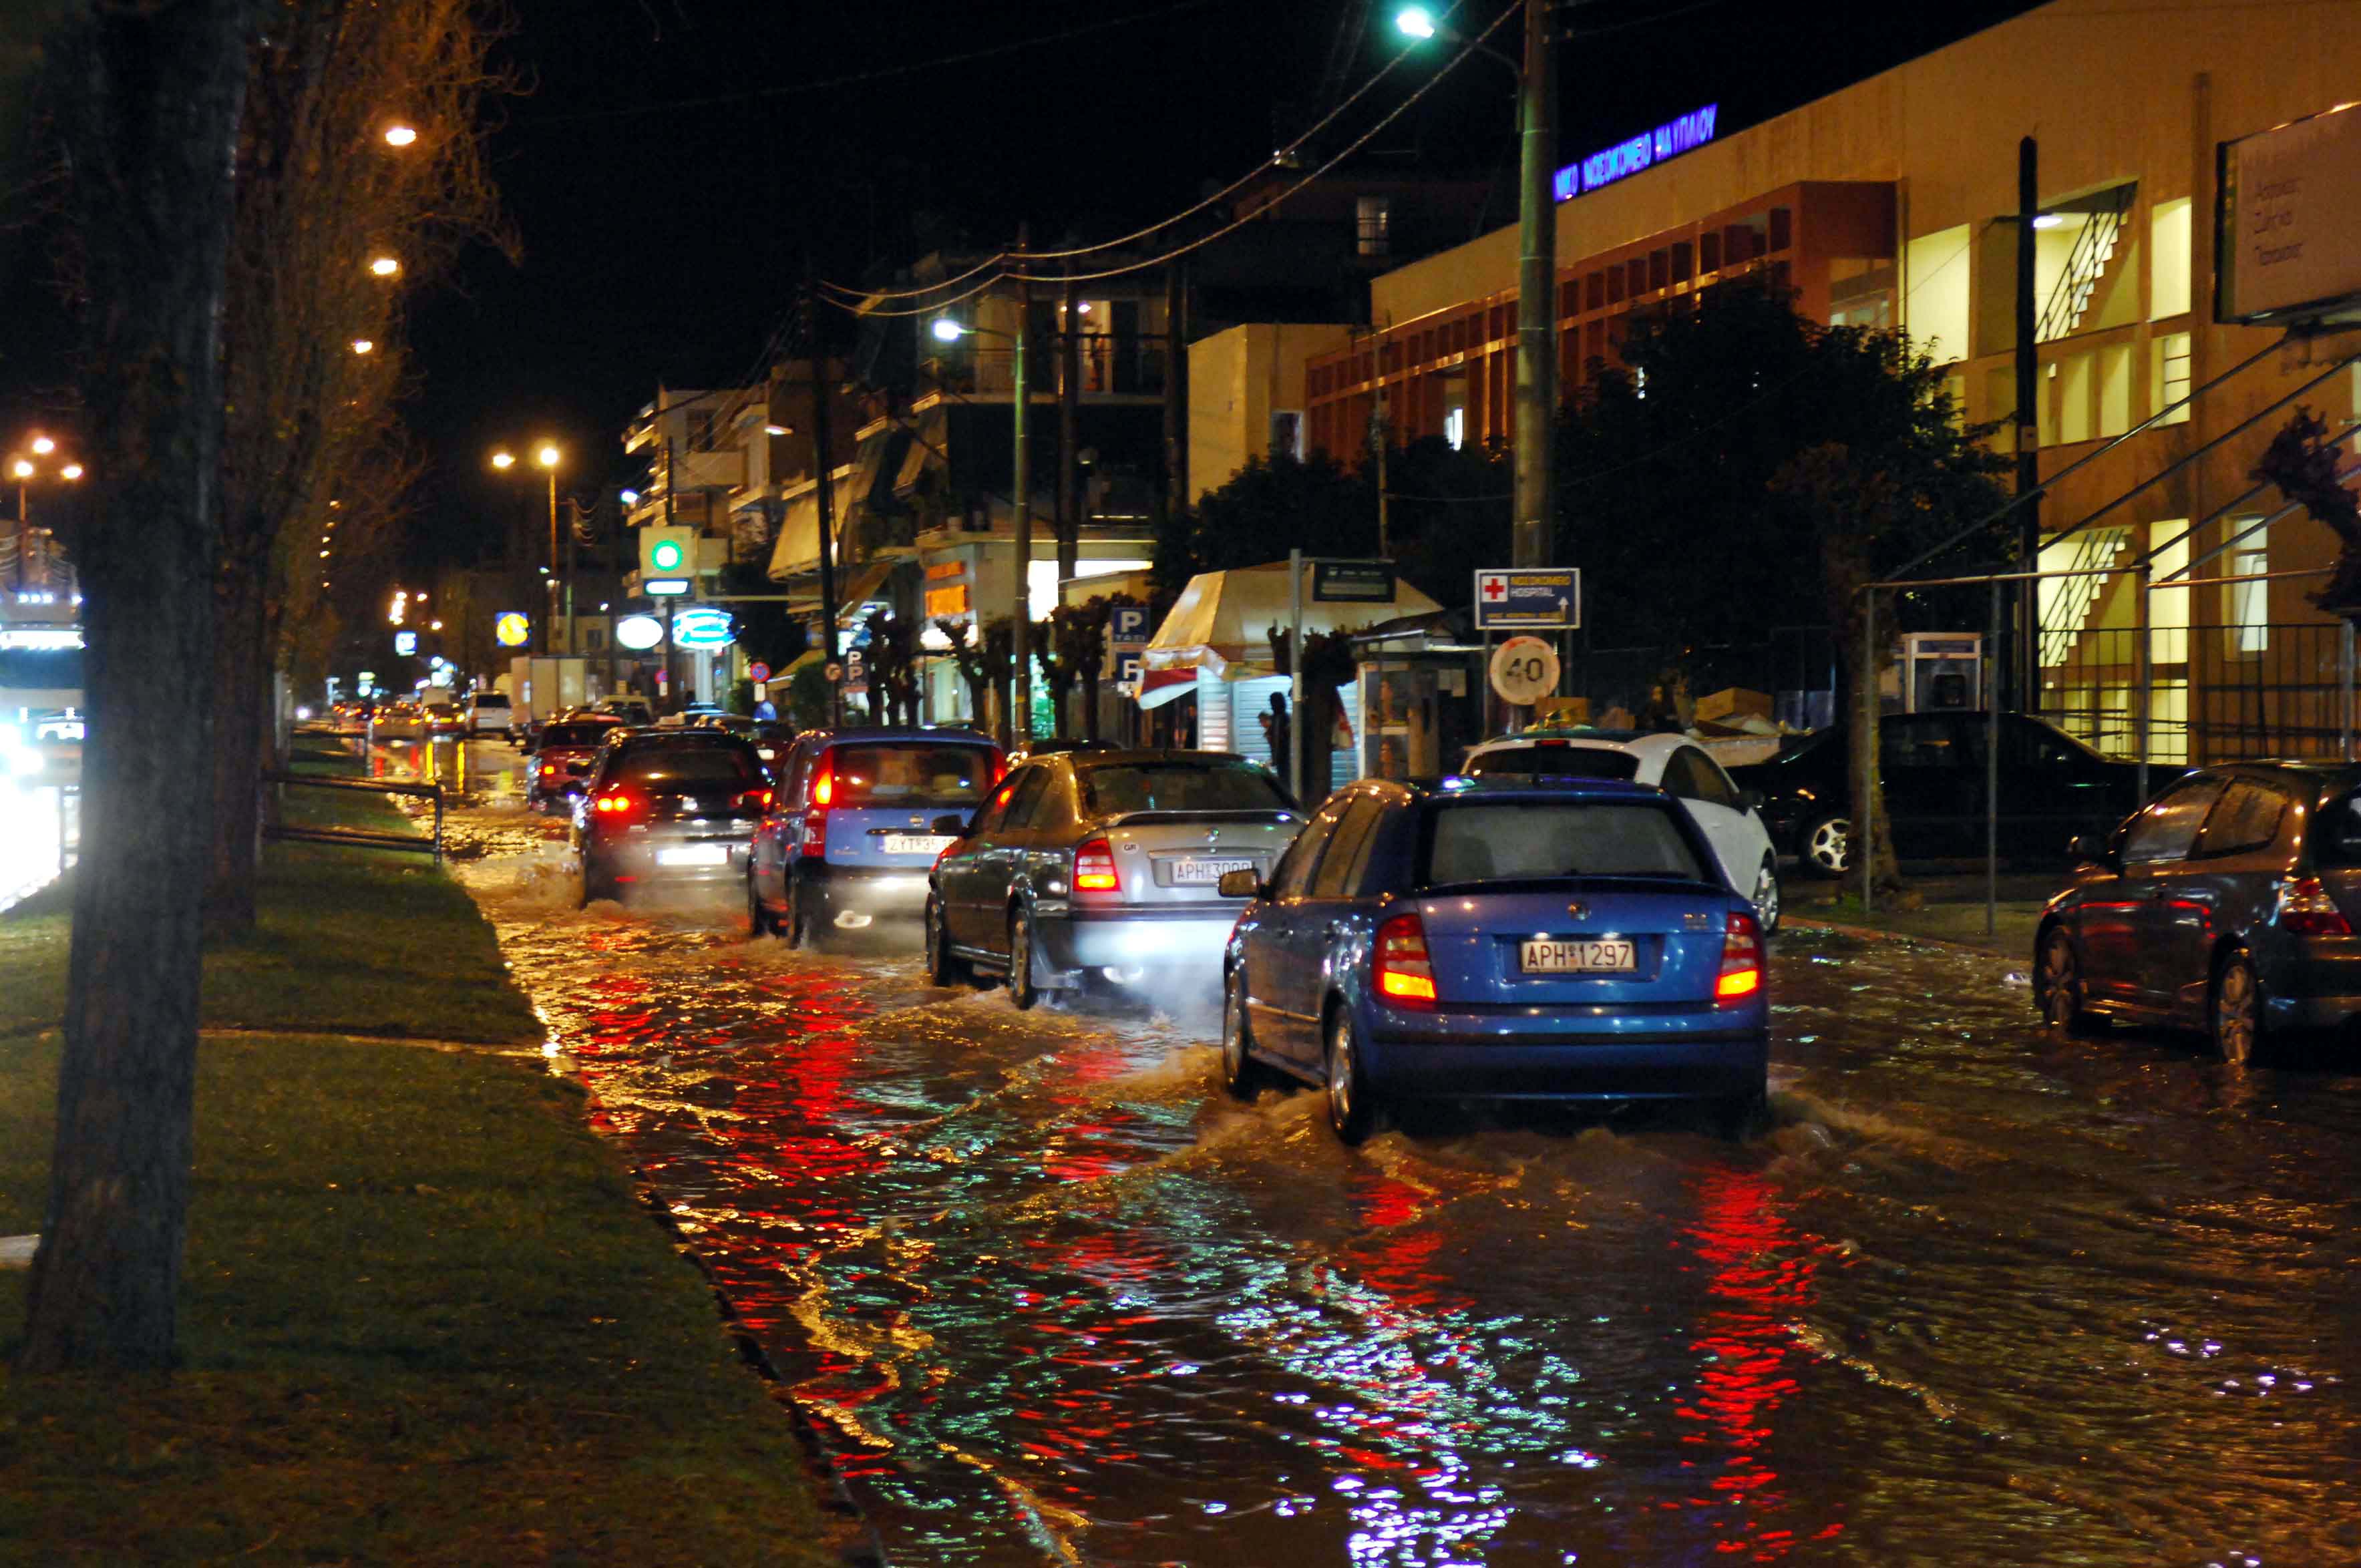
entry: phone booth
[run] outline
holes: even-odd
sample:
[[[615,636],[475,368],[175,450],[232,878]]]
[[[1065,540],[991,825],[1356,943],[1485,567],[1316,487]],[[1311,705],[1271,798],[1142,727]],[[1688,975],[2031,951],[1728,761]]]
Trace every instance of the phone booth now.
[[[1982,674],[1983,637],[1982,633],[1918,632],[1903,635],[1901,661],[1903,711],[1912,713],[1979,709],[1983,707]]]

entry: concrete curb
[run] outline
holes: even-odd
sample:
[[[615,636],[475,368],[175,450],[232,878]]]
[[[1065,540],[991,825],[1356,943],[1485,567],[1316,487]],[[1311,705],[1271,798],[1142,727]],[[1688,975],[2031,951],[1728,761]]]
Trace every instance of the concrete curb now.
[[[1828,932],[1870,940],[1931,946],[1987,958],[2004,959],[2018,956],[2008,951],[1959,939],[1826,920],[1798,920],[1791,916],[1783,921],[1782,931],[1806,929]]]

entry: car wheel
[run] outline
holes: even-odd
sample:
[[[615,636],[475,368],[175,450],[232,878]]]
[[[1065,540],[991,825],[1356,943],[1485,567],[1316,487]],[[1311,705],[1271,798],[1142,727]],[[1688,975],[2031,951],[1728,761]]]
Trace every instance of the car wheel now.
[[[1375,1130],[1378,1121],[1378,1108],[1366,1075],[1348,1010],[1340,1007],[1332,1012],[1326,1033],[1325,1062],[1326,1075],[1325,1100],[1329,1122],[1339,1141],[1349,1146],[1360,1145]]]
[[[1778,928],[1782,905],[1781,889],[1773,858],[1766,854],[1758,872],[1752,897],[1762,933],[1765,937],[1774,934]]]
[[[2244,948],[2228,952],[2217,965],[2212,987],[2209,1017],[2212,1039],[2217,1052],[2225,1062],[2241,1067],[2254,1064],[2261,1058],[2264,1043],[2264,992],[2253,959]]]
[[[1033,925],[1029,913],[1021,907],[1012,916],[1009,929],[1010,947],[1007,988],[1012,1002],[1018,1010],[1031,1010],[1042,997],[1036,978]]]
[[[950,951],[947,928],[938,899],[930,894],[925,908],[925,947],[927,976],[930,983],[939,987],[964,986],[972,983],[972,971],[967,963]]]
[[[1253,1043],[1246,1006],[1245,985],[1242,973],[1234,970],[1225,977],[1224,1018],[1220,1049],[1224,1087],[1235,1099],[1252,1100],[1262,1082],[1264,1073],[1252,1054]]]
[[[753,874],[750,869],[747,880],[748,905],[752,938],[757,940],[777,935],[777,925],[761,900]]]
[[[791,949],[807,949],[814,946],[812,927],[806,901],[799,881],[791,875],[783,883],[786,896],[786,912],[782,917],[782,934],[785,941]]]
[[[1799,839],[1799,858],[1807,873],[1825,878],[1841,877],[1850,868],[1850,820],[1841,815],[1827,815],[1810,821]]]
[[[1741,1144],[1767,1124],[1769,1113],[1767,1088],[1759,1088],[1744,1093],[1722,1098],[1713,1102],[1713,1113],[1716,1130],[1724,1140]]]
[[[596,900],[614,897],[614,892],[598,873],[593,861],[586,853],[583,861],[579,907],[586,907]]]
[[[2037,955],[2034,1000],[2047,1024],[2077,1034],[2097,1033],[2105,1022],[2086,1010],[2087,987],[2077,949],[2070,933],[2061,926],[2052,926],[2043,938]]]

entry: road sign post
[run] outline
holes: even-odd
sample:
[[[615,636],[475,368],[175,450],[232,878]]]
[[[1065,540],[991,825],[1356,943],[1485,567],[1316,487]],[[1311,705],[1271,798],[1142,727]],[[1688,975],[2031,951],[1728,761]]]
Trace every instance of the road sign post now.
[[[1503,701],[1517,707],[1532,707],[1542,698],[1554,695],[1561,672],[1558,652],[1549,641],[1531,634],[1508,637],[1491,654],[1488,672],[1491,686]]]
[[[1579,568],[1478,570],[1475,574],[1475,627],[1480,630],[1577,630],[1581,625],[1581,573]]]

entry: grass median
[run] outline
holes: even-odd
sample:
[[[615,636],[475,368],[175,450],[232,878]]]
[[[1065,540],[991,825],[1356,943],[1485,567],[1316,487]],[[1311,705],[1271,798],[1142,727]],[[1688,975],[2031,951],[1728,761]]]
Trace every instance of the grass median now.
[[[705,1282],[640,1206],[629,1180],[584,1125],[579,1091],[518,1056],[348,1038],[370,1033],[530,1046],[541,1027],[502,972],[492,934],[462,892],[423,860],[334,848],[275,844],[268,854],[262,931],[207,958],[208,1024],[296,1033],[208,1038],[200,1048],[194,1178],[181,1310],[181,1370],[171,1379],[0,1377],[0,1561],[124,1563],[822,1563],[839,1558],[789,1420],[735,1357]],[[36,912],[0,922],[7,1007],[0,1013],[0,1234],[36,1229],[44,1202],[59,1047],[56,1032],[5,1027],[35,1008],[17,978],[62,969],[63,916]],[[401,820],[378,796],[335,795],[303,809],[359,827]],[[27,1275],[0,1271],[0,1338],[16,1333]]]

